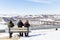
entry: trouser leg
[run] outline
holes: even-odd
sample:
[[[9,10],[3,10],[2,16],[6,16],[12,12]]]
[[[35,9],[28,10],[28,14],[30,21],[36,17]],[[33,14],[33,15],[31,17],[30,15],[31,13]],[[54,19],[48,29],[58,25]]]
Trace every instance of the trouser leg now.
[[[29,33],[27,32],[25,32],[25,36],[28,36]]]
[[[21,35],[19,36],[23,36],[23,32],[18,33]]]
[[[10,31],[9,38],[11,38],[13,33],[11,32]]]
[[[11,38],[12,37],[12,33],[10,31],[10,26],[9,28],[9,32],[8,30],[9,34],[9,38]]]
[[[29,27],[27,27],[27,32],[25,32],[25,36],[29,36]]]

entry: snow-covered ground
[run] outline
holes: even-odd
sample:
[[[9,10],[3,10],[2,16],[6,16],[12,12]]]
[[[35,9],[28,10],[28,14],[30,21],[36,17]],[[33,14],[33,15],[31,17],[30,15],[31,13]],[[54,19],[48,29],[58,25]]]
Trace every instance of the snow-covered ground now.
[[[7,25],[0,24],[0,30],[3,30],[7,28]]]
[[[48,29],[44,30],[35,30],[30,33],[30,37],[21,37],[20,40],[60,40],[60,30],[56,31],[55,29]]]
[[[60,29],[57,30],[57,31],[54,29],[41,29],[43,30],[39,29],[41,30],[31,30],[30,34],[29,32],[29,37],[21,37],[17,40],[60,40]],[[9,34],[7,33],[0,33],[0,37],[9,36]],[[13,33],[13,35],[14,35],[14,34]]]

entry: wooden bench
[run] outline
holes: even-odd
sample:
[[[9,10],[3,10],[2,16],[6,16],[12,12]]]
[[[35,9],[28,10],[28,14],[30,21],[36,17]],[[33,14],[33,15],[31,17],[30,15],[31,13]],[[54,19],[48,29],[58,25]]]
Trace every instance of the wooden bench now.
[[[23,32],[27,32],[27,28],[10,28],[10,32],[16,33]],[[8,32],[9,28],[8,28],[4,31]],[[29,31],[30,32],[31,32],[30,28]]]
[[[19,32],[27,32],[27,28],[10,28],[10,32],[9,32],[9,28],[7,28],[5,31],[8,32],[10,34],[10,32],[13,32],[13,33],[19,33]],[[30,31],[30,28],[28,32],[32,32]]]

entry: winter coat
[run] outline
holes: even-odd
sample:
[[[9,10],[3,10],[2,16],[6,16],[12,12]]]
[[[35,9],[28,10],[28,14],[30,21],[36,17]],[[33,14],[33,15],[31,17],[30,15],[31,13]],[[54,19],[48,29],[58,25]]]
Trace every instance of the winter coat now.
[[[23,25],[22,21],[21,21],[19,22],[18,22],[17,26],[20,27],[24,26]]]
[[[29,27],[31,25],[29,23],[25,23],[24,26],[25,27]]]
[[[12,21],[8,22],[8,27],[13,27],[14,25]]]

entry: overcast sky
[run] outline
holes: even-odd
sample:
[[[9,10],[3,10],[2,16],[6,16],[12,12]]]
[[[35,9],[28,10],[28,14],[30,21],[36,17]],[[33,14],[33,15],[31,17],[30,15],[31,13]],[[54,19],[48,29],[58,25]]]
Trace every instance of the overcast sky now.
[[[15,15],[13,14],[18,15],[28,15],[33,14],[33,15],[37,14],[35,15],[46,14],[60,14],[60,0],[0,0],[0,14],[10,14]]]

